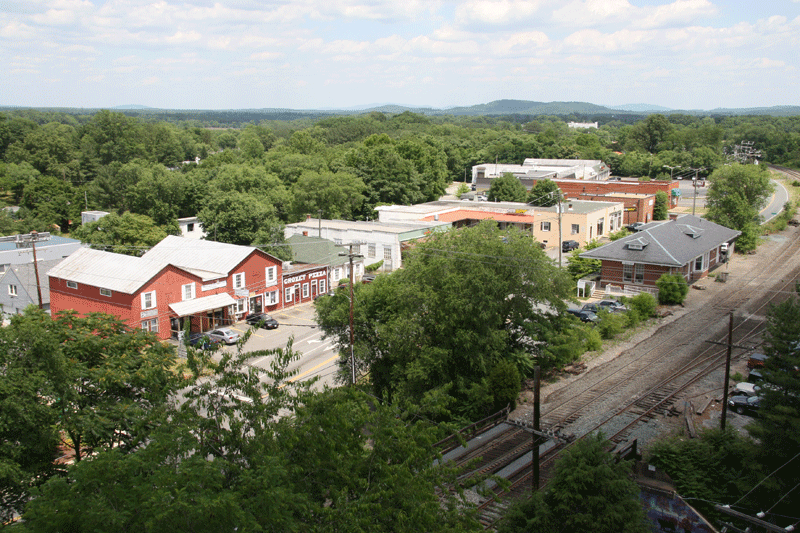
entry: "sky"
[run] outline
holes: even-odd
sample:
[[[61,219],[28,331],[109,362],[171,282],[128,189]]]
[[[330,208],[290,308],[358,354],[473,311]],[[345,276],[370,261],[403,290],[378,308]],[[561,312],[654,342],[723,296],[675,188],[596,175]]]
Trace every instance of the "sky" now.
[[[486,103],[497,100],[582,101],[606,106],[644,103],[676,109],[704,109],[800,105],[800,0],[467,0],[0,0],[0,106],[111,108],[128,104],[170,109],[252,109],[256,108],[335,109],[388,103],[439,108]]]

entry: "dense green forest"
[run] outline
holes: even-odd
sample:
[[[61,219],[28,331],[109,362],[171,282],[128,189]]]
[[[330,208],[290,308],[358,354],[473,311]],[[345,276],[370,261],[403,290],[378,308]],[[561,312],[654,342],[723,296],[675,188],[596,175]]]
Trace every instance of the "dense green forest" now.
[[[258,114],[228,112],[227,123],[237,128],[220,128],[214,114],[197,113],[128,115],[104,110],[91,115],[13,109],[0,115],[0,183],[4,205],[20,207],[0,217],[0,232],[7,234],[37,229],[70,233],[78,226],[82,209],[146,215],[159,230],[174,234],[176,218],[197,215],[218,240],[241,244],[270,244],[280,240],[282,225],[319,212],[326,218],[368,219],[377,204],[422,202],[436,199],[450,182],[466,180],[470,166],[489,161],[520,164],[526,157],[600,159],[609,164],[614,175],[663,180],[696,167],[704,177],[727,161],[735,144],[750,140],[768,162],[800,168],[800,117],[653,115],[625,121],[604,117],[599,129],[574,130],[565,123],[580,116],[428,116],[407,112],[393,115],[376,112],[359,115],[327,116],[310,115],[292,120],[252,120]]]

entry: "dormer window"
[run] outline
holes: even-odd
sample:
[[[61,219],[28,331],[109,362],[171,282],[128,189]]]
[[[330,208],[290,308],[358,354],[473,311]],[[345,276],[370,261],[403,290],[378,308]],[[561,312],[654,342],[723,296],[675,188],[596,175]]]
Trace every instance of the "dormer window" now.
[[[640,251],[644,250],[649,243],[648,241],[640,237],[641,238],[634,239],[628,242],[625,246],[628,250]]]

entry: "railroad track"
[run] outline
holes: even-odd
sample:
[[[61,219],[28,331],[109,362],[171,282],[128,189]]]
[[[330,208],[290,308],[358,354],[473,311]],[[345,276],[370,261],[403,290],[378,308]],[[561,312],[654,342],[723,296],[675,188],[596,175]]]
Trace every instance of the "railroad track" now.
[[[796,170],[789,168],[776,165],[768,164],[767,166],[772,170],[782,173],[788,177],[792,178],[796,180],[800,180],[800,173]]]
[[[723,342],[727,339],[726,316],[732,311],[743,313],[735,327],[734,344],[748,343],[756,348],[764,327],[764,316],[769,305],[789,297],[800,274],[800,267],[792,265],[794,258],[800,254],[800,234],[796,229],[790,231],[787,241],[778,254],[769,260],[769,268],[755,268],[738,280],[728,280],[731,291],[697,311],[659,329],[651,339],[633,348],[634,356],[614,370],[598,378],[587,376],[588,384],[571,395],[570,399],[544,412],[542,418],[542,428],[558,434],[574,433],[580,439],[601,430],[612,442],[623,445],[638,427],[671,407],[673,403],[686,389],[722,367],[725,357],[725,349],[715,344],[700,345],[698,350],[688,350],[689,345],[695,345],[698,331],[707,332],[710,341]],[[509,500],[530,490],[530,467],[526,466],[517,473],[507,474],[512,486],[480,507],[481,521],[487,529],[493,527]],[[543,486],[553,472],[556,459],[571,443],[553,447],[539,458]],[[607,398],[630,384],[651,381],[632,395],[621,405],[614,406]],[[606,412],[605,416],[597,417],[597,412]],[[500,467],[500,461],[494,463],[492,468]],[[580,423],[593,417],[595,421]]]

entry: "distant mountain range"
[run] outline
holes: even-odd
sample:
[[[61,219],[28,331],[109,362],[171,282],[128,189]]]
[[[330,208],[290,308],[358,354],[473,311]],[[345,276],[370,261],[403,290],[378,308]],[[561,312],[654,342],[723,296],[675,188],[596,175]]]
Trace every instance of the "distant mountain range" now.
[[[159,109],[141,105],[131,104],[118,106],[111,109],[131,114],[154,115],[226,115],[236,114],[259,115],[279,120],[289,120],[298,118],[358,114],[373,112],[396,114],[406,111],[426,115],[490,116],[573,116],[580,121],[596,117],[649,115],[654,113],[673,114],[686,114],[698,116],[721,115],[727,116],[740,115],[800,116],[800,106],[791,106],[787,105],[768,107],[738,108],[718,108],[710,110],[679,110],[648,104],[630,104],[611,106],[605,106],[584,102],[543,102],[505,99],[483,104],[445,108],[421,107],[392,104],[377,104],[335,109],[296,109],[274,108],[214,110]],[[44,110],[70,112],[71,108],[34,108]],[[8,106],[7,109],[24,109],[18,106]]]

